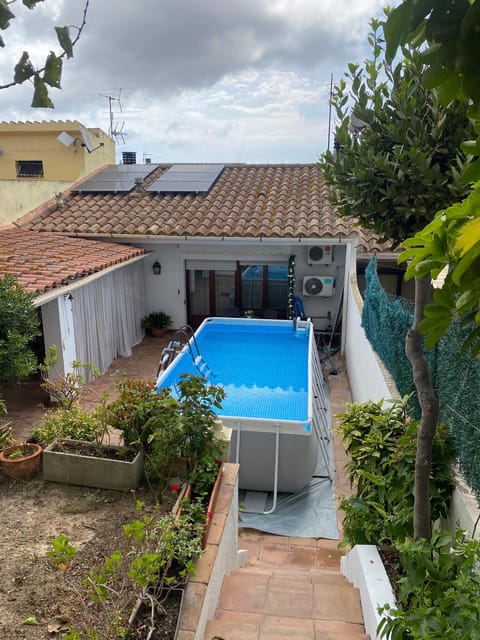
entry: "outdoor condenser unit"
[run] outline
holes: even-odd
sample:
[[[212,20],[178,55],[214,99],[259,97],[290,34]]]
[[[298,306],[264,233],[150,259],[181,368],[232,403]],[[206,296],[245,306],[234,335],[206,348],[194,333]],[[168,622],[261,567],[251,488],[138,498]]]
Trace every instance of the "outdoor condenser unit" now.
[[[333,245],[319,245],[315,246],[308,247],[308,264],[313,265],[330,265],[333,260]]]
[[[329,297],[333,295],[334,289],[334,278],[331,276],[308,275],[303,277],[303,295],[313,297],[317,296],[322,297]]]

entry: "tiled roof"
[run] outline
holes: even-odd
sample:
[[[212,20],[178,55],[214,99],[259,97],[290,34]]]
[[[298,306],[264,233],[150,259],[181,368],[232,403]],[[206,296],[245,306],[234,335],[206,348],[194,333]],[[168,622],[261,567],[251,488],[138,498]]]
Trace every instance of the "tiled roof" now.
[[[16,275],[19,282],[27,291],[34,292],[39,294],[59,286],[65,285],[78,278],[95,273],[108,267],[118,264],[145,253],[143,249],[136,248],[131,246],[62,236],[51,233],[39,233],[9,226],[0,228],[0,276],[8,273]]]
[[[0,132],[5,133],[27,132],[43,130],[44,131],[60,131],[67,128],[70,129],[78,129],[84,126],[77,121],[68,120],[64,121],[0,121]]]
[[[62,207],[39,210],[19,222],[30,229],[84,235],[224,237],[257,238],[312,238],[348,236],[355,230],[351,222],[337,219],[328,200],[329,189],[316,165],[227,165],[209,192],[197,194],[157,194],[146,191],[149,185],[172,165],[159,165],[144,183],[143,190],[128,193],[66,194],[65,203]]]

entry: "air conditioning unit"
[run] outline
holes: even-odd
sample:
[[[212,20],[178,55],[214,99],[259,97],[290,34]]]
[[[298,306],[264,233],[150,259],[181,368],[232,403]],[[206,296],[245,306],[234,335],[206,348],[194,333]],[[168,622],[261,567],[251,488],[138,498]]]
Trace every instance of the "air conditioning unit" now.
[[[331,276],[326,276],[310,275],[308,276],[304,276],[303,281],[303,295],[313,297],[317,296],[322,297],[329,297],[333,295],[334,289],[334,278]]]
[[[308,264],[313,265],[330,265],[333,260],[333,245],[319,245],[317,246],[312,246],[308,248]]]

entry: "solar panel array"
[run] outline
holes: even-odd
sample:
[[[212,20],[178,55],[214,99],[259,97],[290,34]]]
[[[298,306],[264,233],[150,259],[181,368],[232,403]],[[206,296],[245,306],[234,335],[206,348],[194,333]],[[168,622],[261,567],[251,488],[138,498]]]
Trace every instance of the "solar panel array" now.
[[[208,192],[213,185],[225,166],[217,164],[193,165],[185,164],[183,165],[174,165],[170,168],[149,186],[148,191],[159,193],[201,193]]]
[[[150,164],[141,165],[121,164],[117,165],[110,165],[93,176],[87,179],[73,189],[73,191],[78,193],[87,192],[93,193],[104,192],[110,193],[129,192],[135,187],[135,179],[138,178],[144,179],[154,171],[158,165]]]

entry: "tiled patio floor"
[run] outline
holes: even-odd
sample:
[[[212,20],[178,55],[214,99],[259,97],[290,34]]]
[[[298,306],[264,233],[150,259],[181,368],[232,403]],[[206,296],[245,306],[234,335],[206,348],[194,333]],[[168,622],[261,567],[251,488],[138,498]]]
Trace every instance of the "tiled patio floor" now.
[[[365,638],[358,593],[341,575],[339,569],[341,554],[337,541],[318,539],[291,538],[266,534],[247,529],[240,529],[239,548],[249,550],[248,562],[236,573],[225,577],[215,619],[209,622],[203,640],[211,640],[215,636],[227,640],[276,640],[287,639],[322,640],[344,640]],[[101,376],[91,385],[94,390],[90,402],[94,404],[104,391],[112,400],[115,396],[115,384],[123,375],[151,380],[155,377],[161,352],[169,337],[157,339],[148,337],[133,349],[133,357],[116,359],[105,374]],[[3,393],[9,409],[9,418],[14,421],[15,436],[26,439],[32,427],[40,423],[46,410],[46,395],[39,387],[39,380],[34,380],[15,388],[4,388]],[[343,358],[336,354],[333,359],[337,375],[329,375],[330,365],[325,366],[325,375],[329,385],[332,416],[344,410],[345,402],[351,399]],[[343,472],[346,456],[338,440],[334,437],[335,479],[336,493],[350,493],[350,488]],[[194,640],[190,636],[178,640]]]

